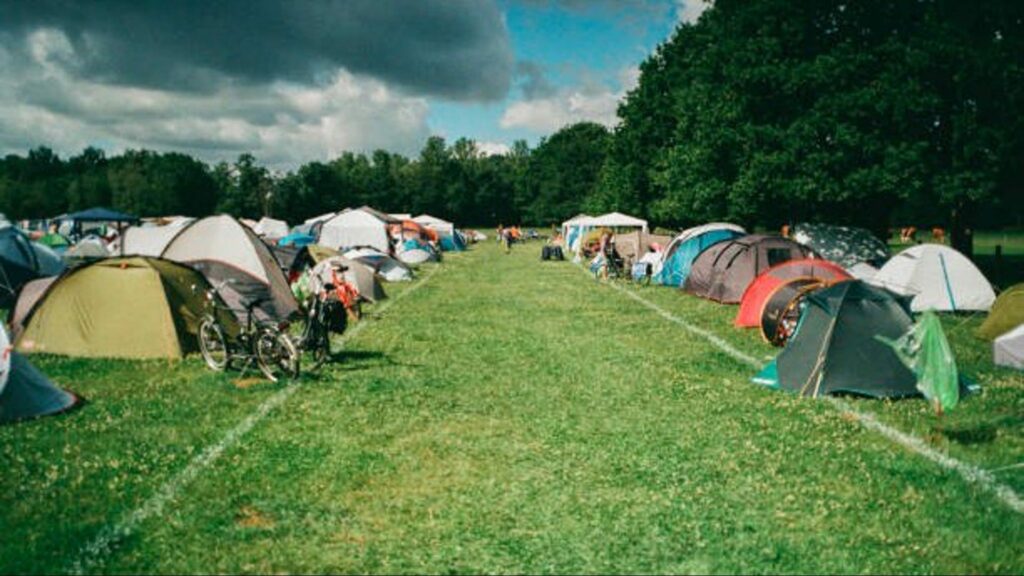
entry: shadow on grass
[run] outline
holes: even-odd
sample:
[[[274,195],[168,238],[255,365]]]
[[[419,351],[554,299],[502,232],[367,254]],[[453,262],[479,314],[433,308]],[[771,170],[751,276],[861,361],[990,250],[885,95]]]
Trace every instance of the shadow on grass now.
[[[988,422],[979,423],[971,426],[955,427],[947,427],[940,432],[949,439],[963,445],[973,445],[990,443],[998,437],[1000,430],[1007,430],[1024,426],[1024,416],[1007,415]]]

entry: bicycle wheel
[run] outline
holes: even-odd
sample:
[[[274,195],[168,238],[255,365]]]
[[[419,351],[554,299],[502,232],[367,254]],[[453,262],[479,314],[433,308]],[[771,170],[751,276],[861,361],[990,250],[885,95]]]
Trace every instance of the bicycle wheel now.
[[[216,321],[210,318],[205,318],[200,324],[198,332],[199,347],[203,358],[207,366],[214,371],[222,371],[228,366],[229,352],[226,339],[222,329]]]
[[[291,339],[285,334],[269,328],[262,328],[256,338],[255,345],[255,353],[258,367],[269,380],[276,382],[283,378],[293,378],[298,376],[300,371],[300,362],[299,355]]]
[[[329,332],[324,325],[318,322],[310,328],[308,338],[304,340],[304,344],[309,352],[312,360],[311,369],[316,371],[331,358],[330,343],[330,337]]]

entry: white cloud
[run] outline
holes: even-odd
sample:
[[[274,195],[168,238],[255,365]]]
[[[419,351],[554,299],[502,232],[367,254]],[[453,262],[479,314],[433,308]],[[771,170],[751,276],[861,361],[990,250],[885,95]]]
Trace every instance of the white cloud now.
[[[0,63],[4,63],[5,74],[0,77],[0,153],[24,153],[29,146],[47,145],[64,154],[76,153],[92,144],[114,153],[130,148],[184,151],[208,161],[229,160],[246,150],[255,154],[259,160],[275,168],[289,168],[314,159],[330,159],[345,151],[371,151],[377,147],[413,155],[430,133],[427,123],[428,105],[426,99],[398,94],[381,81],[339,70],[325,83],[315,86],[281,82],[259,85],[228,85],[209,93],[181,93],[158,89],[111,85],[80,79],[67,70],[75,65],[62,32],[42,31],[27,39],[33,62],[19,62],[0,46]]]
[[[676,0],[676,9],[677,19],[681,22],[692,24],[697,21],[700,16],[706,9],[710,7],[712,0]]]
[[[500,142],[482,141],[484,142],[477,142],[477,147],[482,156],[486,156],[503,155],[507,154],[511,151],[511,147],[507,144]]]
[[[620,99],[631,89],[636,86],[639,76],[638,68],[630,67],[620,71],[617,78],[617,86],[613,88],[602,84],[588,82],[581,86],[560,89],[550,96],[513,102],[505,111],[500,120],[500,126],[505,129],[524,128],[540,134],[551,133],[569,124],[582,121],[590,121],[613,127],[618,121],[616,112]]]

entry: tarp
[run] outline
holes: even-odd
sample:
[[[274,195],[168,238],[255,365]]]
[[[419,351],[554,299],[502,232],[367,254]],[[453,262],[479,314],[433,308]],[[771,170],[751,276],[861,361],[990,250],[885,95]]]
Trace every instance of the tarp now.
[[[913,371],[917,379],[917,388],[936,409],[940,413],[953,409],[958,403],[960,396],[960,380],[954,356],[942,328],[940,319],[932,311],[926,311],[914,325],[903,335],[895,341],[889,341],[882,337],[880,339],[890,344],[904,364]]]
[[[961,253],[949,247],[938,244],[922,244],[903,251],[888,261],[870,281],[899,294],[913,297],[911,308],[916,312],[928,310],[943,311],[988,311],[995,300],[995,293],[988,281],[973,263]]]
[[[283,237],[278,241],[278,245],[283,246],[297,246],[301,247],[316,243],[316,238],[312,235],[299,232],[293,232]]]

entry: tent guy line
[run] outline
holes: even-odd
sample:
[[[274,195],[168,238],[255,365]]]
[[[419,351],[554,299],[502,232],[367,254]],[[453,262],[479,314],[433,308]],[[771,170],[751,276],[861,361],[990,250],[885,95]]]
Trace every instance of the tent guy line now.
[[[887,439],[937,464],[944,469],[957,472],[969,483],[975,484],[992,493],[1012,510],[1020,514],[1024,514],[1024,500],[1010,487],[1000,482],[989,472],[931,448],[921,439],[893,428],[881,422],[871,413],[858,411],[848,403],[838,398],[827,396],[822,397],[842,413],[853,418],[865,428],[878,433]],[[693,334],[703,338],[737,361],[755,368],[760,368],[760,362],[754,357],[741,351],[713,333],[690,323],[637,294],[614,283],[609,283],[613,288],[649,309],[665,319],[682,327]],[[586,274],[586,268],[579,268]]]
[[[83,574],[88,572],[113,551],[118,543],[133,533],[141,523],[152,517],[162,515],[165,506],[177,498],[179,494],[222,456],[225,451],[239,442],[271,412],[286,402],[299,388],[298,381],[293,380],[282,389],[260,404],[253,412],[225,434],[217,443],[208,446],[181,471],[161,486],[149,499],[118,522],[102,529],[93,540],[81,549],[78,555],[65,572],[72,574]],[[418,282],[385,303],[373,314],[378,317],[398,301],[414,292],[427,283],[442,266],[436,266]],[[362,331],[369,323],[359,323],[340,338],[343,346]]]

